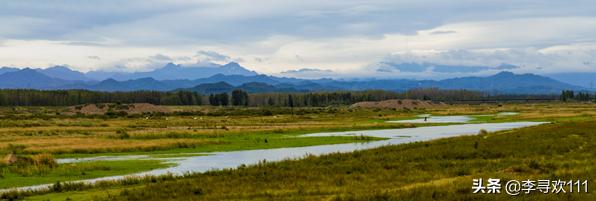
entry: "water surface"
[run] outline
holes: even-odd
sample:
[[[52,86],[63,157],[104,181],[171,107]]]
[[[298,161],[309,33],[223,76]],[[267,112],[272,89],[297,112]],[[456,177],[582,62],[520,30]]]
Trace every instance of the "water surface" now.
[[[473,120],[474,119],[468,116],[438,116],[422,115],[418,115],[419,118],[415,119],[401,120],[388,121],[386,122],[395,123],[465,123],[471,120]]]
[[[246,165],[255,164],[264,160],[269,161],[278,161],[286,159],[294,159],[302,157],[309,154],[318,155],[340,152],[350,152],[358,150],[375,148],[388,145],[392,145],[450,137],[477,134],[482,129],[491,132],[511,129],[542,124],[546,122],[512,122],[508,123],[492,123],[437,126],[395,129],[373,130],[317,133],[303,135],[307,137],[330,136],[350,136],[359,135],[385,138],[389,138],[385,140],[357,143],[353,143],[299,147],[252,150],[208,153],[211,155],[182,157],[174,161],[177,165],[167,168],[159,169],[135,174],[97,178],[93,179],[77,181],[75,182],[92,183],[100,181],[123,179],[128,176],[140,176],[172,174],[179,175],[190,172],[202,172],[226,168],[235,168],[241,165]],[[51,184],[14,188],[17,190],[31,190],[48,188]],[[126,159],[137,158],[141,159],[145,156],[121,156]],[[111,160],[117,160],[119,156],[108,157]],[[66,160],[74,161],[74,159],[61,159]]]

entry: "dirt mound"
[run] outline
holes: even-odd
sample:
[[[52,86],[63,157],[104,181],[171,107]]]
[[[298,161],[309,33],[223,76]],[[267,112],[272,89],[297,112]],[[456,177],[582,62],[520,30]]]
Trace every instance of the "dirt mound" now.
[[[99,104],[91,104],[81,105],[70,107],[70,111],[73,113],[80,113],[89,115],[98,114],[105,114],[110,112],[115,113],[120,113],[124,112],[127,114],[134,114],[147,113],[158,112],[167,113],[172,111],[165,107],[151,104],[147,103],[121,104],[105,103]]]
[[[442,102],[438,102],[419,100],[405,99],[401,100],[393,99],[392,100],[378,101],[373,101],[359,102],[352,105],[350,107],[373,108],[379,108],[400,109],[404,109],[425,108],[431,108],[446,105]]]
[[[82,106],[77,112],[79,112],[85,114],[103,114],[107,111],[102,110],[104,109],[97,106],[99,105],[93,104],[89,104]],[[76,105],[75,107],[75,111],[77,109]]]

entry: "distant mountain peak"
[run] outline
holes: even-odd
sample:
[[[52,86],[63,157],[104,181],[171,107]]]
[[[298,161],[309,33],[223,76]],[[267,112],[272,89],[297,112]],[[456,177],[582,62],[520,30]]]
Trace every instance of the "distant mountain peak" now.
[[[107,78],[109,79],[106,79],[100,82],[101,83],[118,83],[118,81],[112,78]]]
[[[20,70],[12,72],[8,72],[0,75],[0,88],[19,88],[42,89],[48,89],[62,86],[71,82],[62,79],[51,77],[40,72],[35,69],[29,68],[25,68]]]
[[[231,62],[225,65],[201,66],[184,66],[172,63],[165,64],[162,68],[147,72],[127,73],[110,73],[105,72],[107,77],[100,82],[92,81],[82,82],[88,74],[84,74],[78,71],[70,69],[66,66],[55,66],[44,69],[34,68],[0,68],[0,88],[62,89],[84,89],[106,91],[117,91],[150,90],[167,91],[177,89],[187,89],[204,93],[216,93],[229,92],[234,89],[240,89],[251,92],[283,92],[339,90],[367,90],[376,89],[396,91],[400,91],[417,88],[463,89],[490,92],[507,93],[556,94],[563,90],[585,90],[585,89],[536,74],[515,74],[511,71],[505,70],[491,76],[479,77],[464,77],[441,80],[374,79],[346,80],[321,79],[305,80],[305,79],[270,76],[245,69],[236,62]],[[514,68],[503,63],[502,68]],[[437,70],[436,64],[432,69]],[[446,68],[451,66],[442,66]]]
[[[146,77],[137,79],[139,81],[157,81],[157,80],[151,77]]]
[[[508,76],[506,77],[513,76],[517,75],[512,72],[508,71],[502,71],[498,73],[492,76],[495,77],[503,77]]]
[[[241,72],[245,74],[247,73],[250,74],[257,74],[253,71],[251,71],[243,67],[239,64],[235,62],[230,62],[226,64],[220,67],[229,71],[228,73],[234,73],[236,72],[240,73]]]
[[[20,73],[37,73],[37,71],[31,68],[27,67],[25,68],[24,68],[19,71],[16,72]]]
[[[224,78],[227,76],[221,73],[217,73],[217,74],[211,76],[208,78]]]
[[[178,68],[181,66],[176,64],[175,64],[171,62],[167,63],[164,67],[161,68],[165,69]]]
[[[219,81],[221,82],[212,83],[215,85],[219,85],[232,86],[232,85],[224,81]]]
[[[233,62],[233,61],[228,63],[222,66],[226,67],[240,67],[244,68],[237,63],[238,62]]]
[[[522,77],[528,78],[541,79],[547,79],[552,80],[551,78],[542,76],[535,74],[530,73],[516,74],[512,72],[508,71],[502,71],[498,73],[488,77],[491,78],[509,78],[513,79],[517,77],[521,79],[522,79]]]
[[[34,69],[37,71],[51,77],[65,80],[76,81],[86,81],[90,80],[84,73],[74,70],[73,70],[66,66],[61,65],[58,65],[43,69]]]
[[[179,64],[169,63],[160,68],[155,69],[151,71],[145,72],[121,73],[116,73],[112,74],[99,72],[91,72],[87,74],[89,77],[93,77],[98,80],[109,78],[113,78],[117,80],[124,80],[137,79],[147,77],[151,77],[157,80],[191,80],[211,77],[211,76],[219,74],[226,75],[241,75],[250,76],[258,74],[247,69],[234,62],[229,63],[224,65],[220,65],[211,63],[199,63],[195,65],[190,65],[188,66]]]
[[[65,70],[72,71],[71,69],[65,66],[57,65],[56,66],[52,66],[45,69],[54,69]]]

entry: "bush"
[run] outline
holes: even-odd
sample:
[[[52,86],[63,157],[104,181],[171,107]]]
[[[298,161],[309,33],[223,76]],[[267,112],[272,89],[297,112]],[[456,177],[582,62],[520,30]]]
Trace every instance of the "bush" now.
[[[57,162],[55,160],[51,154],[46,153],[43,153],[32,156],[31,158],[34,164],[33,165],[40,167],[48,167],[53,168],[58,166]]]
[[[5,170],[24,176],[36,175],[41,174],[49,170],[58,166],[57,162],[55,160],[52,155],[45,153],[35,155],[31,156],[22,156],[11,154],[16,158],[13,162],[5,165]]]

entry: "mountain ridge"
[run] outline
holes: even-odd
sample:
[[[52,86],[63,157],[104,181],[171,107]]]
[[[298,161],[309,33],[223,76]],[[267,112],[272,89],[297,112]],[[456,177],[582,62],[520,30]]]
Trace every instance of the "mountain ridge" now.
[[[585,88],[565,83],[548,77],[532,74],[515,74],[506,70],[488,77],[463,77],[440,80],[379,79],[361,80],[306,79],[282,77],[260,74],[250,71],[236,63],[229,63],[225,65],[206,67],[185,67],[170,63],[161,68],[134,76],[146,75],[148,76],[122,80],[110,78],[99,81],[85,79],[85,74],[72,70],[65,66],[56,66],[45,69],[36,69],[28,68],[22,69],[6,67],[0,68],[0,88],[16,88],[21,89],[25,88],[40,89],[83,89],[101,91],[127,91],[144,90],[167,91],[183,89],[199,91],[205,93],[219,90],[200,89],[199,85],[224,82],[230,85],[225,91],[236,88],[244,89],[252,93],[263,92],[333,91],[340,90],[374,90],[404,91],[410,89],[419,88],[461,89],[481,91],[493,93],[505,93],[554,94],[566,89],[573,90],[588,90]],[[217,73],[210,76],[193,79],[164,79],[172,77],[178,78],[181,73],[207,69],[218,69]],[[152,77],[153,74],[161,74],[158,78]],[[195,75],[184,75],[192,78]]]
[[[141,72],[133,72],[129,73],[117,72],[91,71],[86,73],[87,77],[97,80],[102,80],[110,78],[120,81],[150,77],[159,80],[195,79],[210,77],[217,74],[230,75],[245,75],[249,76],[253,75],[257,75],[257,73],[247,69],[234,62],[232,62],[222,65],[210,63],[206,65],[192,66],[185,66],[180,64],[168,63],[162,67],[151,71]]]

